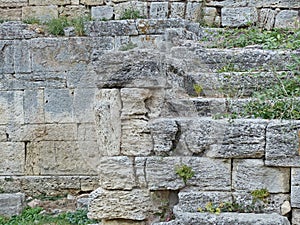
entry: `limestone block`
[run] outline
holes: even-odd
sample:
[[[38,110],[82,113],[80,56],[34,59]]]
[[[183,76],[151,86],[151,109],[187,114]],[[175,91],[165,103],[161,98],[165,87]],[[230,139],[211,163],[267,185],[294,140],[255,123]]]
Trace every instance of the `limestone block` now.
[[[10,140],[9,133],[7,131],[7,126],[5,125],[1,125],[0,128],[0,142],[4,142]],[[7,135],[8,133],[8,137]]]
[[[21,91],[0,91],[0,124],[23,124],[24,122],[23,100],[23,92]]]
[[[160,155],[164,156],[168,155],[172,155],[172,151],[176,144],[176,140],[178,142],[176,139],[176,135],[180,134],[179,127],[177,126],[179,126],[176,122],[176,121],[169,119],[171,120],[157,120],[152,122],[150,126],[151,131],[153,139],[154,147],[154,151],[156,155]]]
[[[1,56],[0,61],[0,72],[3,73],[14,73],[14,49],[13,42],[11,41],[0,40],[0,47],[1,51],[0,56]],[[6,30],[3,31],[6,32]]]
[[[45,118],[45,122],[51,123],[56,122],[62,123],[63,122],[71,122],[74,120],[73,115],[73,110],[74,92],[73,90],[65,89],[48,89],[48,88],[44,90],[44,102]]]
[[[99,187],[99,180],[98,176],[81,176],[80,178],[79,176],[80,182],[80,190],[83,192],[91,192],[97,188]]]
[[[187,2],[186,8],[186,12],[185,19],[196,22],[199,22],[201,17],[201,12],[202,2]]]
[[[117,219],[115,220],[103,220],[101,221],[101,225],[120,225],[118,224],[127,225],[146,225],[146,222],[144,221],[138,221],[122,220]]]
[[[91,18],[95,20],[102,20],[104,19],[109,20],[113,18],[114,12],[114,8],[111,6],[99,6],[95,7],[92,7],[91,10]]]
[[[15,8],[9,9],[11,8],[5,9],[7,8],[1,8],[0,11],[1,19],[6,20],[21,20],[22,16],[22,9],[20,8]],[[2,6],[2,3],[1,4]]]
[[[28,4],[28,0],[1,0],[1,7],[19,7],[26,6]]]
[[[49,5],[45,6],[27,6],[22,8],[22,20],[30,18],[36,18],[44,22],[54,18],[57,18],[58,16],[58,6],[52,5]]]
[[[99,183],[102,188],[109,190],[132,190],[136,185],[135,186],[135,181],[133,163],[132,159],[129,158],[124,156],[121,156],[117,157],[102,157],[99,161],[98,173],[100,178]]]
[[[24,164],[26,156],[25,155],[25,144],[21,142],[0,142],[1,156],[2,158],[0,162],[0,174],[3,175],[23,175],[24,171]]]
[[[29,0],[29,5],[41,6],[45,5],[43,6],[54,5],[64,5],[71,4],[71,1],[69,0]]]
[[[43,141],[39,142],[31,142],[27,144],[26,174],[31,175],[54,175],[63,174],[67,175],[78,174],[88,174],[90,175],[95,174],[99,161],[98,157],[99,153],[97,142],[89,141],[82,141],[78,142],[72,141]]]
[[[291,171],[291,203],[292,207],[296,208],[300,208],[300,168],[292,168]]]
[[[148,20],[141,19],[136,21],[136,26],[139,34],[148,35],[152,34],[154,35],[165,34],[167,29],[170,28],[180,28],[187,27],[188,25],[185,21],[179,18],[172,18],[168,19],[146,19]]]
[[[31,60],[31,56],[29,46],[29,42],[27,41],[15,41],[14,44],[14,71],[17,73],[27,73],[31,72],[31,64],[32,64]]]
[[[292,28],[296,29],[299,28],[300,18],[298,14],[298,11],[294,10],[281,10],[277,15],[275,20],[275,24],[274,27],[277,28],[287,29],[288,28]]]
[[[134,1],[127,1],[121,0],[119,4],[114,5],[114,11],[115,19],[120,19],[123,15],[126,9],[127,10],[135,10],[139,11],[141,17],[146,18],[147,18],[147,4],[146,2]],[[113,2],[116,2],[116,0],[113,0]]]
[[[300,6],[300,5],[299,1],[295,0],[280,0],[282,1],[274,0],[238,0],[240,1],[232,0],[224,0],[220,1],[216,0],[213,0],[206,3],[209,6],[229,7],[245,7],[247,6],[261,8],[299,8]]]
[[[41,88],[40,90],[25,90],[24,93],[24,119],[25,123],[44,123],[44,97],[44,92]]]
[[[71,0],[71,4],[74,5],[79,5],[80,4],[80,0]]]
[[[94,6],[103,5],[104,4],[104,0],[80,0],[80,3],[85,5]]]
[[[271,9],[261,9],[259,15],[259,20],[258,22],[260,27],[262,27],[268,30],[271,30],[274,26],[276,14],[276,11]]]
[[[166,19],[168,16],[168,2],[151,2],[150,5],[150,15],[149,13],[150,19]]]
[[[66,5],[68,6],[63,6],[59,8],[59,16],[61,16],[71,18],[77,19],[81,17],[81,18],[85,17],[89,17],[90,15],[90,11],[85,6],[81,5]]]
[[[235,8],[222,8],[221,10],[222,26],[231,27],[239,27],[247,25],[256,23],[258,20],[258,16],[257,9],[253,7],[239,7]]]
[[[95,124],[93,123],[80,123],[82,124],[78,124],[78,130],[77,128],[78,136],[78,140],[83,141],[93,141],[97,140],[97,131],[96,133],[97,128]]]
[[[299,225],[300,223],[300,209],[293,209],[292,212],[292,225]]]
[[[187,181],[187,184],[191,190],[200,191],[208,190],[223,191],[227,191],[231,190],[231,169],[230,160],[214,159],[205,158],[199,157],[183,157],[181,163],[184,165],[190,166],[195,173],[195,174],[191,179]]]
[[[24,178],[24,176],[1,176],[0,179],[0,186],[2,190],[3,193],[16,193],[21,191],[23,192],[20,178]]]
[[[150,155],[153,148],[152,138],[151,135],[150,130],[148,126],[148,122],[143,119],[132,119],[128,120],[124,120],[122,121],[121,130],[122,130],[121,135],[121,152],[123,155],[132,156],[145,156]]]
[[[134,160],[134,166],[135,176],[136,186],[142,188],[147,188],[147,183],[145,169],[146,167],[147,157],[135,157]]]
[[[170,18],[184,18],[185,8],[185,3],[179,2],[173,2],[171,5],[171,9]]]
[[[87,36],[97,37],[106,36],[117,36],[134,35],[138,35],[135,23],[133,20],[119,20],[117,21],[93,21],[86,24],[85,28],[85,32]]]
[[[0,194],[0,215],[2,216],[6,216],[8,217],[20,214],[25,207],[25,195],[22,193],[13,193],[9,194]]]
[[[94,109],[95,103],[94,105],[95,94],[96,90],[94,88],[84,89],[79,88],[74,90],[74,101],[73,105],[74,109],[74,118],[75,122],[81,123],[85,123],[89,122],[91,123],[95,122],[95,114]]]
[[[300,123],[297,121],[274,121],[268,125],[267,129],[266,138],[266,159],[265,164],[271,166],[280,166],[299,167],[300,153]]]
[[[289,192],[290,170],[291,169],[287,168],[265,167],[263,161],[258,159],[246,159],[242,160],[234,160],[233,165],[233,171],[232,175],[233,183],[233,188],[236,190],[253,190],[265,188],[271,193],[285,193]]]
[[[105,190],[101,188],[98,188],[96,197],[92,200],[89,209],[88,217],[95,219],[109,219],[107,220],[116,219],[141,220],[146,220],[147,216],[155,213],[159,213],[160,211],[158,208],[157,204],[155,205],[150,192],[148,190],[140,189],[134,189],[131,191],[122,191],[118,190],[114,191]],[[161,201],[158,205],[164,204]]]
[[[177,176],[175,172],[176,166],[176,165],[180,166],[181,165],[180,158],[178,157],[148,157],[146,163],[145,174],[148,185],[149,190],[176,190],[180,189],[184,187],[184,183],[181,178]]]
[[[197,212],[199,207],[200,208],[204,209],[207,204],[207,203],[211,202],[213,204],[219,204],[223,202],[232,202],[232,196],[230,192],[210,192],[212,191],[205,192],[199,191],[201,192],[179,192],[178,196],[179,198],[179,202],[175,207],[175,209],[178,213],[179,211],[186,212]]]
[[[95,75],[94,71],[89,71],[89,69],[85,70],[87,71],[67,71],[67,76],[66,74],[67,82],[67,86],[71,88],[94,88],[96,87],[95,82]]]
[[[142,49],[151,48],[160,48],[157,46],[161,46],[162,43],[163,45],[163,41],[164,37],[160,35],[139,35],[137,36],[132,36],[131,35],[130,40],[133,44],[137,45],[137,47]]]
[[[120,120],[121,104],[120,91],[117,89],[103,89],[96,93],[95,102],[95,106],[96,130],[98,137],[98,142],[100,150],[100,154],[104,156],[108,156],[119,155],[120,151],[121,133],[121,118]]]

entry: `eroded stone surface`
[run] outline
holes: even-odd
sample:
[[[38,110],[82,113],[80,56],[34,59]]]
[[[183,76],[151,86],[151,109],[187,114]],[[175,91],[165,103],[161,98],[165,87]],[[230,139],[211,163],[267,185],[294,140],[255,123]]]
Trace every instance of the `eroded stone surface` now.
[[[25,195],[22,193],[14,193],[10,194],[0,194],[0,215],[3,216],[10,216],[17,215],[21,213],[25,206]]]

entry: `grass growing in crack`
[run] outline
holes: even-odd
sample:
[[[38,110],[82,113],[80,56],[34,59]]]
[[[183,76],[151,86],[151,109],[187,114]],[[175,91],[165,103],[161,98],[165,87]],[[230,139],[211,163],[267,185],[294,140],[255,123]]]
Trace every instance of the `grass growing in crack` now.
[[[87,211],[85,210],[78,210],[74,212],[69,212],[60,214],[55,216],[46,214],[42,212],[44,208],[37,207],[35,208],[26,208],[20,215],[16,216],[12,216],[11,218],[7,218],[0,216],[0,225],[33,225],[31,224],[40,225],[52,224],[61,225],[84,225],[93,223],[97,223],[97,221],[88,219],[87,216]]]
[[[133,19],[144,18],[141,14],[139,10],[136,10],[132,8],[128,8],[130,9],[125,9],[122,13],[120,17],[120,21],[121,20]]]
[[[191,167],[190,167],[186,165],[180,165],[182,166],[177,166],[175,169],[176,174],[183,180],[186,185],[187,181],[187,180],[191,179],[194,175],[195,174]]]
[[[254,27],[238,29],[225,29],[219,32],[216,36],[216,42],[215,40],[216,45],[213,44],[208,47],[228,48],[243,47],[253,45],[260,45],[264,49],[292,49],[292,50],[300,48],[300,29],[295,30],[277,29],[272,30],[268,31],[269,30],[264,30]]]

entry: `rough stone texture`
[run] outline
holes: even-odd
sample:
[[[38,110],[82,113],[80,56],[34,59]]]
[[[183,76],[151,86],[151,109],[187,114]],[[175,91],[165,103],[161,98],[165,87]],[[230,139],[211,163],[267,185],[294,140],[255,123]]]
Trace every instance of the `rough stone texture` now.
[[[38,19],[41,21],[47,21],[54,18],[58,18],[58,7],[54,5],[46,6],[35,6],[23,7],[22,10],[22,19],[26,19],[31,18],[33,17]]]
[[[80,3],[83,4],[92,6],[97,5],[103,5],[104,1],[105,0],[80,0]]]
[[[24,143],[20,142],[0,142],[0,146],[2,158],[0,162],[0,174],[3,175],[24,175],[24,170],[25,154]]]
[[[118,89],[113,89],[109,90],[103,89],[96,95],[97,103],[95,107],[96,115],[96,123],[98,135],[98,143],[100,147],[100,154],[104,156],[109,156],[118,155],[120,152],[121,130],[121,121],[120,117],[121,105],[121,101],[120,94]]]
[[[90,12],[89,11],[85,6],[77,5],[68,5],[59,8],[59,16],[61,17],[65,17],[77,19],[81,17],[88,17],[90,16]]]
[[[228,225],[236,224],[255,225],[267,224],[270,225],[290,225],[290,224],[287,218],[276,214],[257,214],[251,213],[247,214],[231,213],[223,213],[219,215],[208,213],[184,213],[178,215],[179,219],[174,220],[176,221],[167,222],[155,223],[155,225],[203,225],[213,225],[217,224]]]
[[[51,0],[29,0],[29,5],[37,5],[35,6],[42,5],[46,5],[44,6],[51,5],[66,5],[71,3],[70,0],[53,0],[55,1]]]
[[[276,11],[271,9],[261,9],[259,15],[259,26],[264,28],[268,30],[271,30],[274,26],[276,14]]]
[[[152,2],[150,5],[150,18],[153,19],[163,19],[167,18],[168,14],[168,2]]]
[[[138,220],[142,220],[146,219],[149,213],[159,213],[160,211],[158,207],[164,204],[161,199],[157,199],[153,198],[153,194],[146,190],[140,189],[134,189],[131,191],[109,191],[99,188],[95,192],[96,197],[94,197],[89,208],[88,216],[91,218],[98,219],[106,218],[104,219],[121,219]],[[140,207],[135,207],[138,205]],[[156,201],[156,205],[154,204]]]
[[[296,8],[300,7],[300,5],[299,1],[295,0],[280,0],[282,1],[274,0],[242,0],[238,1],[234,0],[224,0],[218,1],[214,0],[207,2],[208,7],[209,6],[220,6],[237,7],[241,7],[250,6],[259,8],[263,7],[268,8],[268,7],[277,8],[275,7],[284,8]]]
[[[114,14],[114,18],[116,19],[120,19],[123,15],[126,9],[127,10],[133,9],[139,11],[141,17],[146,18],[148,17],[147,6],[147,2],[133,1],[126,1],[118,4],[114,5],[113,10]]]
[[[185,8],[185,4],[181,2],[175,2],[171,4],[171,15],[169,15],[173,18],[184,18]]]
[[[299,208],[300,208],[300,168],[292,168],[291,173],[291,203],[292,207]]]
[[[291,28],[295,28],[295,29],[299,28],[300,17],[299,16],[298,11],[294,10],[281,10],[277,15],[275,20],[275,24],[274,27],[277,28],[284,28],[282,29]]]
[[[20,20],[22,17],[22,10],[19,8],[14,9],[10,9],[0,8],[0,11],[1,19],[6,20]]]
[[[299,167],[300,151],[300,131],[299,133],[300,127],[300,123],[297,121],[288,121],[284,122],[278,121],[274,121],[268,125],[267,129],[266,138],[266,165]]]
[[[202,2],[187,2],[186,6],[186,10],[185,19],[197,22],[199,22],[201,17],[201,12]]]
[[[91,12],[91,18],[95,20],[96,19],[101,20],[105,19],[109,20],[112,19],[114,11],[114,8],[111,6],[98,6],[96,7],[92,7]]]
[[[3,7],[19,7],[27,5],[28,0],[1,0],[0,4],[2,8]]]
[[[11,216],[20,214],[23,209],[24,209],[25,205],[25,195],[22,193],[13,193],[11,194],[0,194],[0,215],[3,216]]]
[[[234,27],[238,27],[245,26],[247,25],[256,23],[258,20],[258,16],[257,9],[253,7],[239,7],[235,8],[223,8],[221,9],[222,21],[222,26]]]
[[[292,212],[293,217],[292,218],[292,225],[299,225],[300,223],[300,209],[293,209]]]
[[[258,159],[244,159],[242,160],[234,160],[233,165],[232,180],[233,178],[233,188],[236,190],[253,190],[265,188],[271,193],[289,193],[290,169],[286,168],[264,167],[263,161]]]

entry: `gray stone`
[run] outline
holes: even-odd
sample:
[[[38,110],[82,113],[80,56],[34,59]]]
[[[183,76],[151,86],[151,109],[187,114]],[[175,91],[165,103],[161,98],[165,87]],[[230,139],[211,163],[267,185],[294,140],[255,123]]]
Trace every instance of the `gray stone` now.
[[[23,100],[23,92],[21,91],[0,91],[0,124],[23,124],[24,122]]]
[[[31,58],[31,54],[29,48],[29,42],[27,41],[15,41],[14,44],[14,71],[17,73],[30,73],[31,71],[31,64],[32,66]]]
[[[201,14],[202,4],[204,3],[200,2],[192,2],[188,1],[186,5],[186,10],[185,19],[196,22],[199,22],[201,18],[202,15]]]
[[[170,17],[173,18],[184,18],[185,8],[185,4],[181,2],[174,2],[171,4],[171,8],[170,11],[171,9]]]
[[[234,0],[225,0],[219,1],[213,0],[208,2],[207,1],[207,6],[211,6],[228,7],[244,7],[248,6],[260,8],[299,8],[300,6],[300,5],[299,1],[295,0],[280,0],[282,1],[274,0],[242,0],[238,1]]]
[[[299,154],[300,150],[299,147],[300,123],[297,121],[274,121],[269,124],[267,128],[266,139],[266,159],[265,164],[271,166],[281,166],[298,167],[300,158]]]
[[[113,18],[114,8],[111,6],[96,6],[91,8],[91,18],[95,20],[102,20],[104,19],[109,20]]]
[[[76,36],[75,28],[73,27],[68,27],[64,28],[64,36],[68,37],[72,37]]]
[[[289,193],[290,169],[288,168],[265,167],[263,161],[258,159],[245,159],[243,160],[234,160],[233,165],[232,180],[233,178],[233,188],[236,190],[253,190],[266,188],[270,193]]]
[[[95,121],[95,113],[94,109],[95,105],[95,101],[96,89],[94,88],[79,88],[74,90],[73,108],[75,109],[73,110],[74,116],[74,121],[78,123],[94,123]]]
[[[292,168],[291,171],[291,203],[292,207],[296,208],[300,208],[300,174],[300,168]]]
[[[228,225],[236,224],[251,225],[259,225],[263,224],[274,225],[290,225],[289,221],[287,218],[274,213],[270,214],[239,213],[222,213],[219,215],[207,213],[183,213],[175,216],[179,218],[174,221],[170,222],[155,223],[155,225],[213,225],[217,224]]]
[[[137,11],[139,12],[139,16],[143,18],[147,18],[148,14],[147,9],[147,2],[133,1],[127,1],[121,0],[119,1],[124,1],[117,4],[113,7],[115,19],[119,19],[123,17],[126,10],[132,10]],[[113,0],[115,1],[117,0]]]
[[[3,40],[23,39],[33,38],[38,36],[34,31],[28,30],[28,25],[21,22],[15,21],[10,21],[0,24],[0,39]]]
[[[100,177],[99,183],[101,187],[107,190],[131,190],[136,186],[135,181],[133,163],[132,159],[129,158],[124,156],[120,156],[118,157],[102,157],[100,160],[98,170]]]
[[[292,212],[292,225],[299,225],[300,223],[300,209],[293,209]]]
[[[271,9],[261,9],[259,15],[259,26],[264,28],[268,30],[271,30],[274,26],[276,14],[276,11]]]
[[[24,119],[25,123],[44,123],[44,100],[44,91],[42,90],[25,90],[24,93]]]
[[[0,162],[0,174],[3,175],[24,175],[24,164],[26,156],[25,155],[25,144],[21,142],[0,142],[0,147],[1,151],[2,159]]]
[[[14,71],[14,46],[12,41],[0,41],[1,54],[0,65],[0,72],[5,73],[13,73]]]
[[[138,34],[146,35],[155,34],[153,35],[165,34],[167,28],[182,28],[186,27],[189,23],[186,22],[186,21],[179,18],[171,18],[169,19],[150,19],[144,20],[146,19],[140,19],[136,21],[138,32]]]
[[[232,27],[236,27],[247,26],[247,25],[256,23],[258,20],[258,16],[257,9],[253,7],[238,7],[236,8],[222,8],[221,10],[222,26]]]
[[[0,215],[3,216],[12,216],[17,215],[21,213],[25,206],[25,195],[22,193],[14,193],[10,194],[0,194]]]
[[[284,29],[288,28],[292,28],[296,29],[299,28],[300,18],[298,14],[298,11],[294,10],[282,10],[277,14],[274,27],[276,28],[280,28]]]
[[[281,206],[281,215],[285,216],[289,213],[290,213],[292,209],[291,210],[291,205],[289,201],[285,201]]]
[[[96,95],[95,100],[95,105],[96,131],[98,135],[98,143],[100,147],[100,151],[102,156],[108,156],[119,155],[120,151],[121,133],[121,121],[120,117],[121,109],[121,101],[120,94],[118,89],[113,89],[109,90],[105,89],[101,89]]]
[[[168,16],[168,2],[151,2],[150,5],[150,19],[166,19]]]

